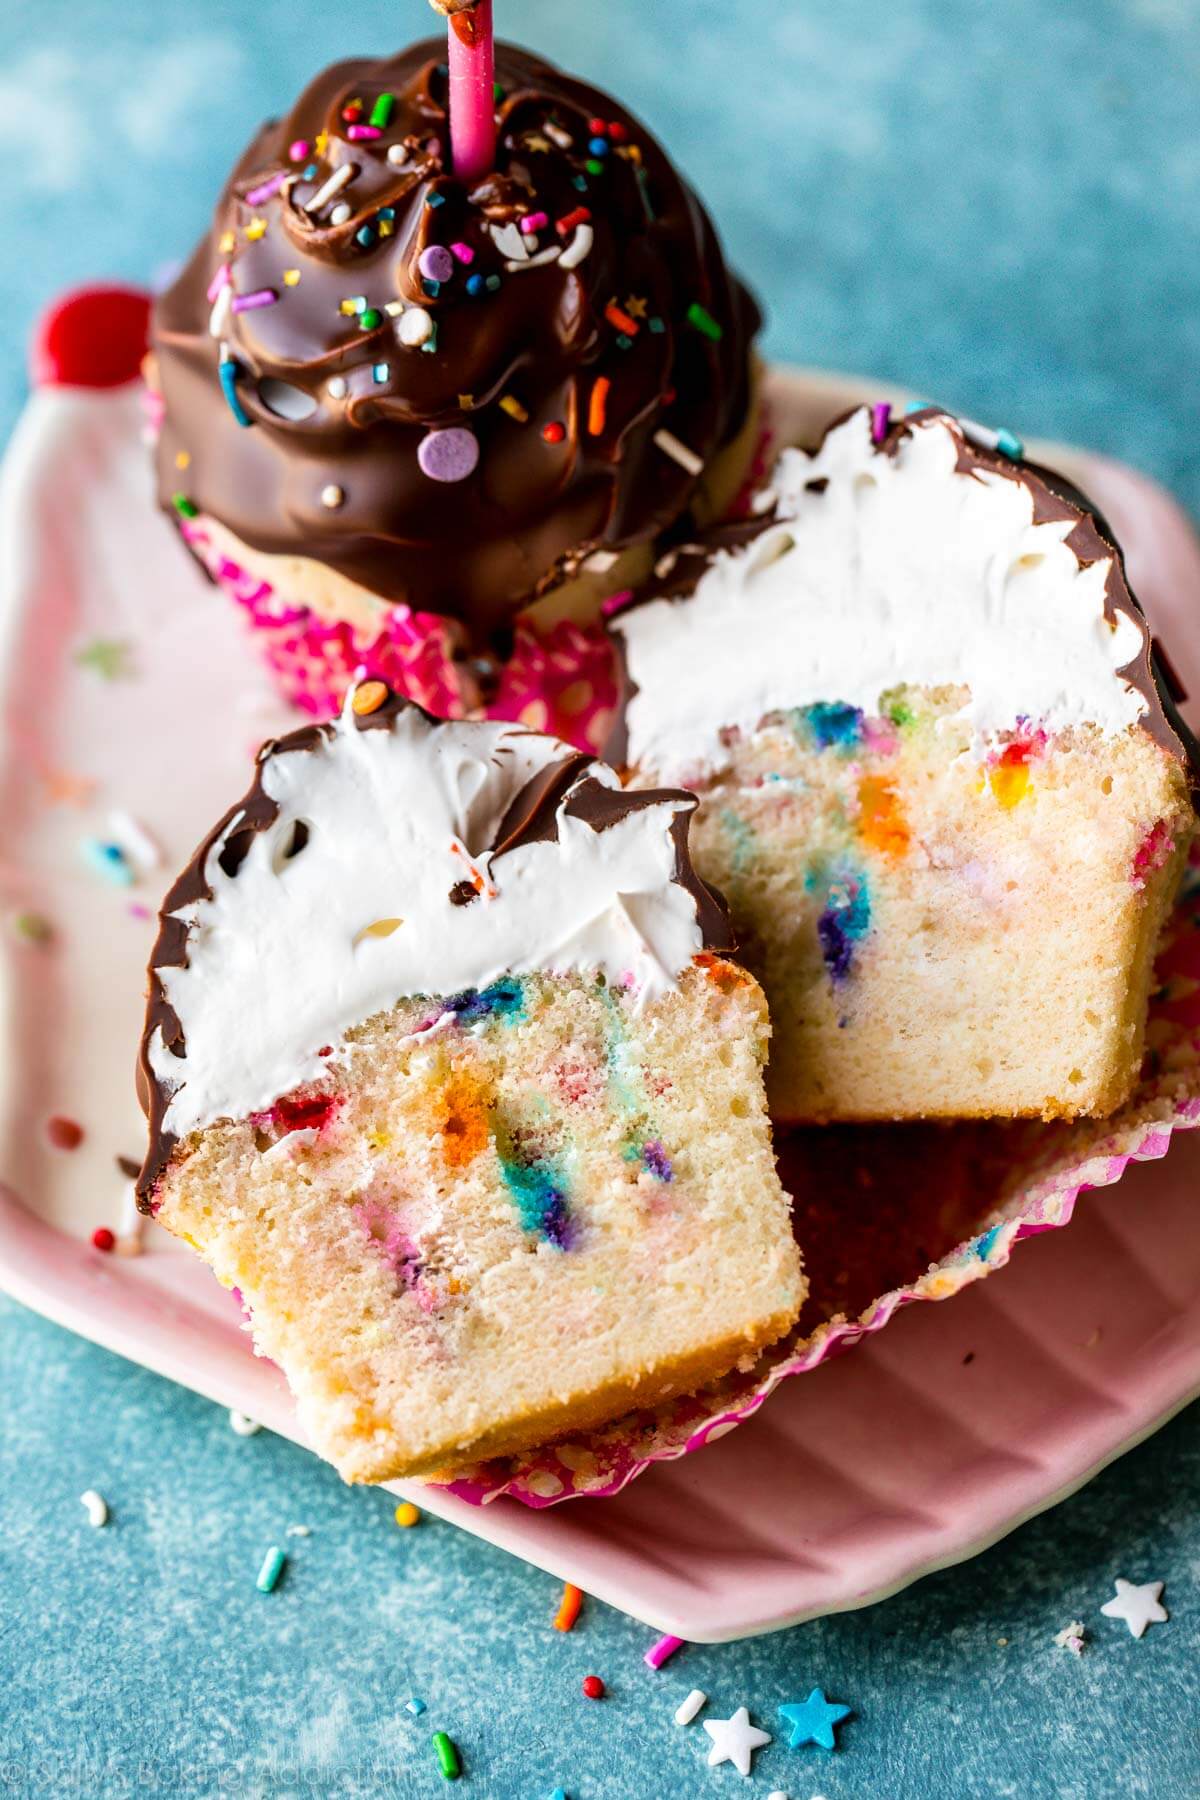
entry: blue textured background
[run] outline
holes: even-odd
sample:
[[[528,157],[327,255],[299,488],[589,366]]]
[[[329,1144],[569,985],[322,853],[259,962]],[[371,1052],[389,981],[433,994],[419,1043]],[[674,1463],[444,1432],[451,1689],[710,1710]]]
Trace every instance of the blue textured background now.
[[[1188,1413],[1073,1500],[967,1567],[931,1578],[885,1605],[744,1645],[686,1651],[656,1677],[641,1666],[647,1631],[593,1603],[569,1638],[548,1628],[558,1591],[550,1579],[434,1521],[400,1533],[385,1496],[349,1491],[308,1455],[266,1435],[240,1441],[216,1409],[0,1301],[0,1793],[432,1796],[443,1789],[426,1741],[439,1724],[461,1743],[470,1790],[500,1800],[539,1800],[560,1783],[575,1800],[625,1800],[742,1791],[733,1770],[706,1771],[702,1733],[674,1728],[670,1712],[688,1686],[707,1689],[719,1716],[745,1702],[773,1730],[775,1706],[819,1684],[856,1708],[835,1757],[773,1745],[756,1760],[752,1792],[849,1799],[997,1795],[1029,1800],[1200,1792],[1200,1409]],[[1200,509],[1200,7],[1191,0],[695,0],[496,0],[504,29],[611,88],[648,117],[699,185],[769,307],[772,355],[891,376],[1017,431],[1076,438],[1139,463]],[[233,152],[256,121],[334,54],[390,47],[429,28],[422,0],[304,9],[291,0],[6,0],[0,25],[0,115],[7,128],[0,283],[0,425],[10,425],[23,398],[22,344],[38,305],[58,287],[102,273],[142,279],[191,245]],[[1114,1574],[1167,1580],[1172,1619],[1139,1642],[1097,1613]],[[273,1597],[253,1592],[261,1551],[293,1521],[312,1525]],[[1082,1616],[1096,1635],[1082,1661],[1052,1647],[1053,1632]],[[77,1500],[88,1485],[109,1496],[113,1525],[91,1532]],[[594,1669],[611,1687],[602,1707],[579,1698],[579,1678]],[[431,1707],[419,1723],[401,1705],[414,1691]]]

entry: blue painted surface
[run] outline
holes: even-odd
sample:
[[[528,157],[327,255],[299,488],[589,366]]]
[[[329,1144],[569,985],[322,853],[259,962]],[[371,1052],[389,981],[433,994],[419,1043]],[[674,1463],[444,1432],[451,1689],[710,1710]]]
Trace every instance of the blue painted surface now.
[[[462,1748],[466,1792],[507,1800],[623,1800],[742,1791],[733,1769],[705,1769],[706,1737],[670,1718],[688,1687],[705,1688],[719,1717],[744,1704],[775,1736],[746,1791],[838,1800],[985,1795],[1071,1800],[1200,1792],[1200,1412],[1194,1409],[1072,1501],[967,1567],[932,1578],[882,1606],[741,1646],[686,1650],[655,1677],[641,1665],[645,1629],[593,1604],[569,1638],[549,1629],[559,1589],[550,1579],[433,1521],[400,1532],[385,1496],[350,1491],[311,1457],[265,1434],[240,1440],[217,1409],[0,1302],[0,1793],[416,1796],[443,1793],[429,1735],[444,1728]],[[1149,469],[1200,508],[1197,401],[1200,396],[1200,11],[1193,0],[793,0],[770,8],[745,1],[496,0],[507,30],[610,86],[647,115],[699,184],[769,306],[771,354],[899,378],[982,419],[1093,443]],[[44,0],[5,9],[0,26],[0,111],[9,128],[1,279],[0,424],[12,423],[23,393],[21,342],[38,304],[55,288],[102,273],[142,278],[188,249],[235,146],[321,62],[346,50],[379,50],[427,28],[421,0],[362,0],[353,8],[300,9],[290,0],[209,0],[198,8],[135,0]],[[814,1688],[855,1707],[834,1753],[787,1749],[777,1708]],[[1166,1579],[1171,1619],[1138,1642],[1098,1612],[1115,1576]],[[253,1585],[267,1547],[286,1544],[289,1565],[270,1596]],[[1053,1633],[1079,1617],[1095,1635],[1082,1660],[1053,1647]],[[110,1500],[111,1526],[91,1531],[77,1496],[93,1486]],[[610,1698],[587,1703],[578,1685],[588,1671],[604,1676]]]

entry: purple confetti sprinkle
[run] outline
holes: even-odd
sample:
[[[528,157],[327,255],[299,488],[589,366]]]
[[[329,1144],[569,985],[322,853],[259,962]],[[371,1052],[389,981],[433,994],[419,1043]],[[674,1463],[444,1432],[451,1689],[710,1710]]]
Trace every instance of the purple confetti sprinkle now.
[[[455,263],[450,251],[442,244],[433,244],[422,250],[418,259],[418,266],[421,273],[427,280],[440,284],[451,279],[455,272]]]
[[[418,463],[422,471],[430,480],[451,483],[466,479],[475,469],[479,456],[478,441],[472,432],[462,427],[451,427],[428,432],[417,448]]]

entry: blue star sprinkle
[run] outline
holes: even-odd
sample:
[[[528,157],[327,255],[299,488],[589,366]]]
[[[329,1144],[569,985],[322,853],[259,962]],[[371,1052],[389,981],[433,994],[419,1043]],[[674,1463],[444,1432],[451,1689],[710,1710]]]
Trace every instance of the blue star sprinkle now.
[[[780,1706],[779,1713],[792,1728],[788,1748],[798,1748],[813,1742],[828,1751],[835,1748],[834,1727],[847,1717],[852,1709],[846,1705],[828,1702],[822,1690],[814,1687],[805,1702]]]

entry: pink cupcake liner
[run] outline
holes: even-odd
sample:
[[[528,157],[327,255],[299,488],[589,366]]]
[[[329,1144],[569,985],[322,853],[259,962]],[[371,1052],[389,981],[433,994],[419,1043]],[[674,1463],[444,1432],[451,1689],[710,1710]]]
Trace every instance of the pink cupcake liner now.
[[[440,615],[415,612],[401,603],[384,609],[374,635],[342,622],[323,622],[306,606],[289,605],[266,581],[249,573],[213,545],[203,516],[181,521],[183,536],[213,578],[239,607],[261,654],[286,700],[317,720],[335,716],[351,683],[361,669],[441,717],[481,716],[519,722],[554,734],[579,748],[598,752],[603,746],[617,704],[617,672],[611,644],[602,626],[585,627],[564,620],[542,632],[520,624],[493,698],[484,706],[456,623]]]
[[[1200,857],[1195,856],[1160,952],[1141,1082],[1121,1112],[1106,1120],[940,1128],[947,1147],[954,1132],[974,1132],[971,1142],[1005,1158],[1003,1198],[972,1222],[970,1232],[916,1278],[894,1285],[851,1314],[837,1313],[773,1346],[749,1371],[733,1374],[708,1390],[624,1418],[601,1431],[580,1434],[521,1458],[480,1464],[439,1485],[472,1504],[484,1505],[505,1495],[535,1509],[580,1496],[612,1496],[654,1464],[692,1454],[753,1416],[782,1381],[811,1371],[881,1330],[908,1304],[946,1300],[1006,1265],[1017,1243],[1067,1225],[1082,1193],[1116,1183],[1131,1163],[1157,1160],[1167,1153],[1175,1132],[1200,1127]],[[943,1158],[930,1158],[931,1181],[938,1180]],[[855,1141],[851,1131],[838,1140],[843,1149]]]

